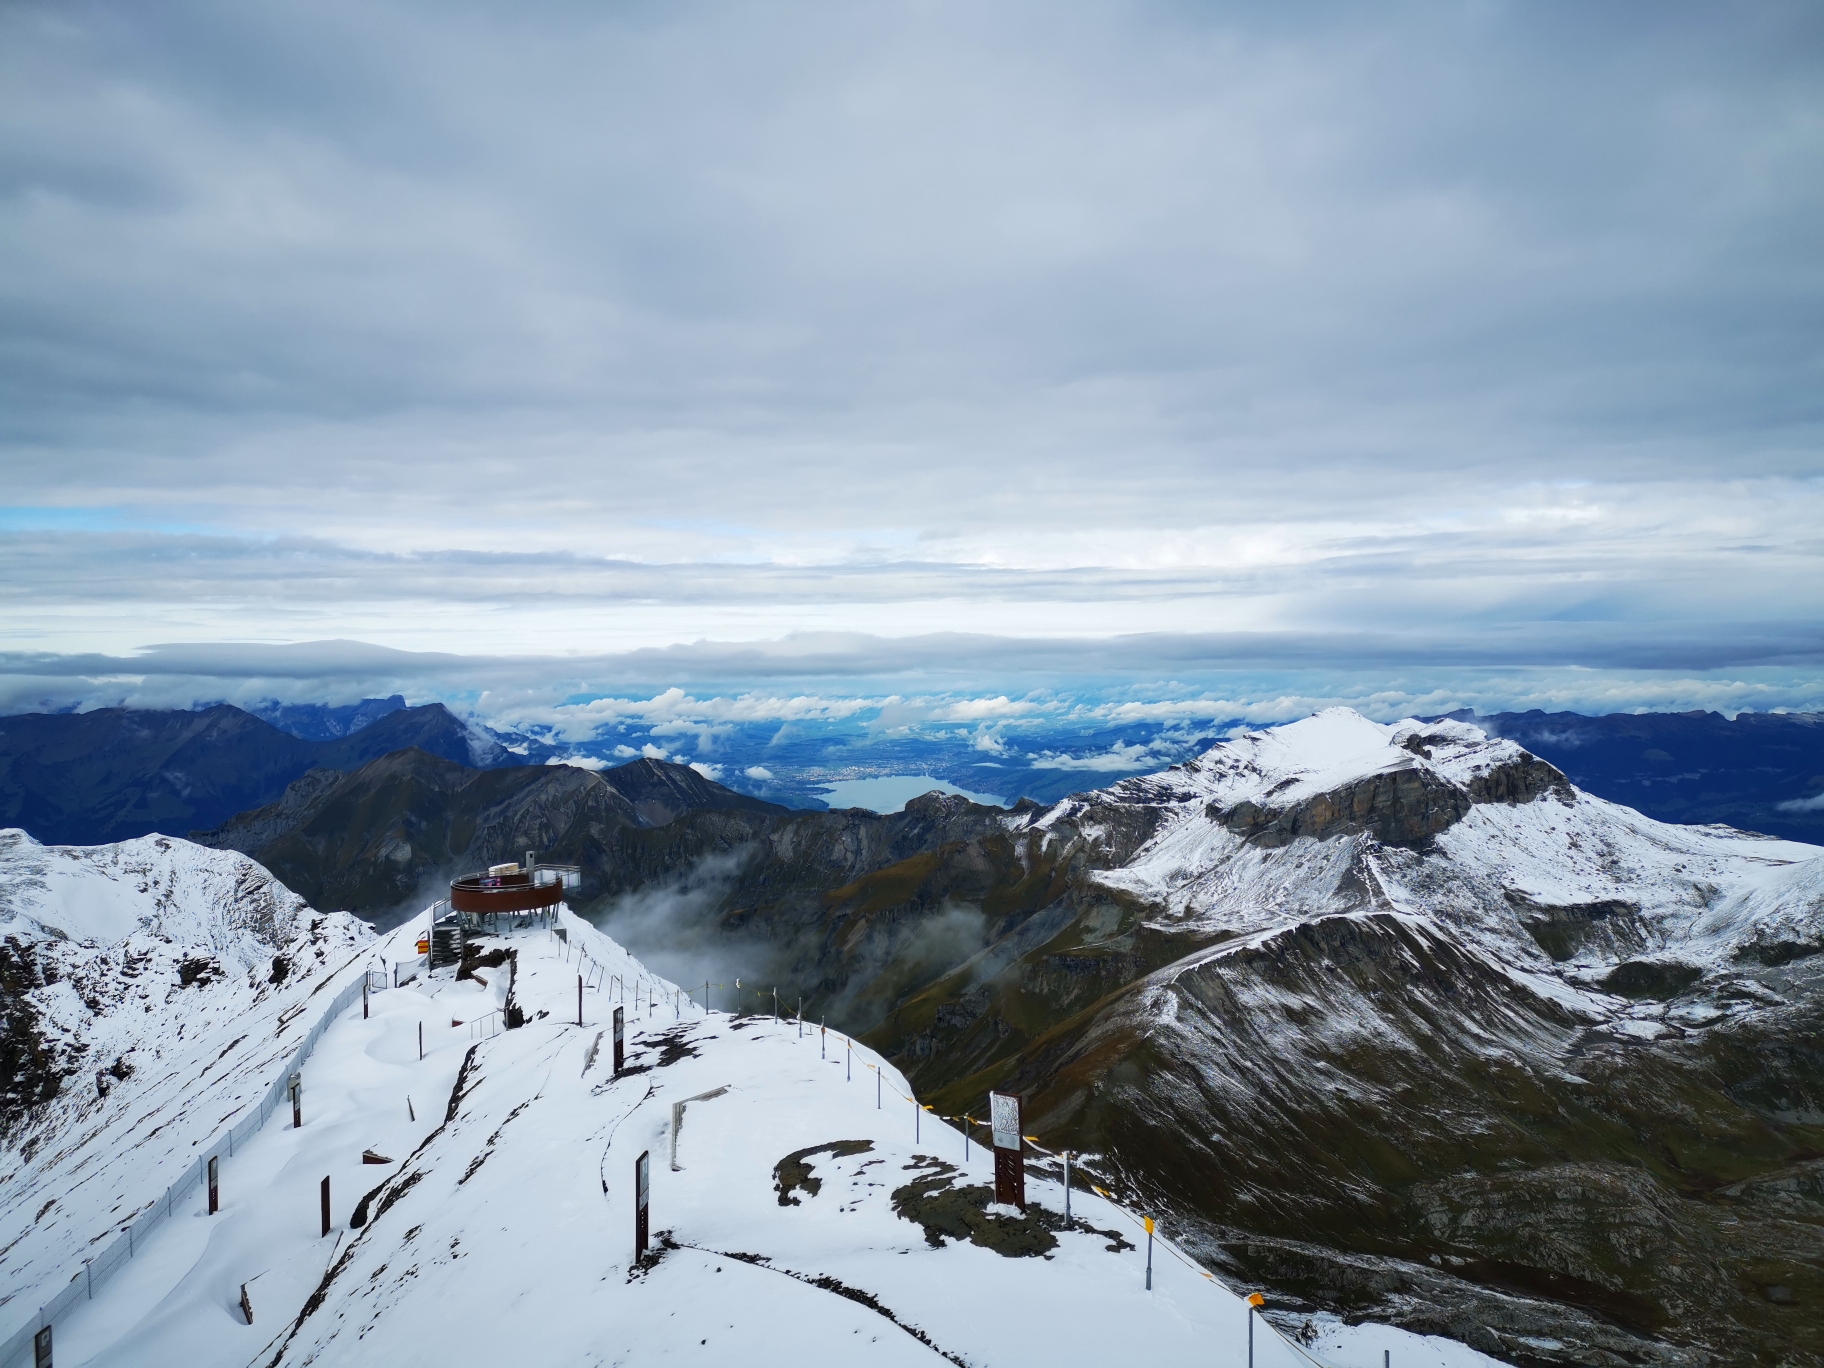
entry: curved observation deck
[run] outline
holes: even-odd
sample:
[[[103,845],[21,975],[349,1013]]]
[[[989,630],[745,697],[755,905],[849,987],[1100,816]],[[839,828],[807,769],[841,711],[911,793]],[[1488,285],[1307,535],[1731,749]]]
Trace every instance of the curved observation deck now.
[[[497,915],[548,911],[563,902],[565,890],[580,883],[580,870],[572,866],[538,865],[528,871],[518,868],[466,875],[451,881],[448,901],[453,911],[469,915]]]

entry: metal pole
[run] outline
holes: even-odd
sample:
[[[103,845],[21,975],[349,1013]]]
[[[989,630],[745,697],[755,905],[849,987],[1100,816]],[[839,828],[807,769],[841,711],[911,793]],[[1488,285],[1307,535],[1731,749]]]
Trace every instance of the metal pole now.
[[[1150,1216],[1144,1218],[1147,1241],[1145,1288],[1150,1292],[1152,1288],[1152,1262],[1154,1227],[1154,1220]]]
[[[583,1025],[583,980],[580,974],[577,981],[578,1007],[578,1023],[579,1027]]]
[[[1064,1214],[1067,1221],[1071,1219],[1070,1153],[1068,1149],[1063,1153],[1064,1169]]]
[[[845,1069],[845,1082],[852,1081],[852,1040],[848,1040],[844,1037],[847,1044],[847,1049]]]
[[[1248,1322],[1247,1348],[1248,1360],[1248,1368],[1254,1368],[1254,1307],[1250,1305],[1247,1312]]]
[[[320,1190],[321,1218],[322,1235],[326,1236],[330,1233],[331,1225],[331,1198],[330,1177],[326,1175],[321,1181]]]
[[[368,983],[365,976],[362,987],[363,1001],[363,1018],[368,1020],[369,1014],[369,994]]]
[[[882,1069],[878,1066],[874,1066],[874,1070],[877,1078],[877,1109],[882,1109]]]
[[[827,1059],[827,1026],[824,1022],[820,1020],[820,1029],[819,1033],[820,1047],[820,1060]]]

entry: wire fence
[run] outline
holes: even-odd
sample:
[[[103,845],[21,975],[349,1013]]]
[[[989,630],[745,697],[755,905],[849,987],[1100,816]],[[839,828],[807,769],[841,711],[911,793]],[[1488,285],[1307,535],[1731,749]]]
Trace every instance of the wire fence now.
[[[371,970],[344,986],[292,1054],[257,1105],[243,1120],[215,1138],[177,1180],[127,1224],[113,1240],[83,1264],[66,1285],[0,1346],[0,1368],[7,1368],[31,1350],[37,1332],[67,1314],[77,1302],[92,1299],[96,1288],[135,1256],[138,1248],[195,1188],[206,1182],[210,1159],[229,1158],[248,1141],[278,1107],[287,1100],[290,1076],[302,1066],[329,1025],[367,990],[387,987],[386,977]]]
[[[1148,1219],[1127,1209],[1110,1190],[1090,1180],[1079,1159],[1077,1171],[1085,1176],[1085,1185],[1135,1228],[1136,1234],[1151,1234],[1154,1241],[1187,1269],[1214,1286],[1228,1290],[1221,1280],[1148,1227]],[[991,1132],[988,1120],[967,1115],[953,1116],[942,1114],[885,1081],[885,1069],[864,1061],[866,1068],[877,1072],[877,1102],[887,1090],[914,1107],[914,1142],[922,1139],[922,1121],[927,1114],[936,1120],[954,1123],[963,1127],[965,1158],[976,1128]],[[726,989],[733,993],[734,1014],[742,1014],[741,1000],[750,993],[774,1009],[768,1014],[803,1027],[801,998],[791,1013],[780,1010],[793,1005],[789,999],[780,999],[777,988],[752,988],[736,978],[732,984],[704,984],[706,1001],[709,988]],[[1263,1315],[1257,1318],[1260,1324],[1294,1354],[1315,1368],[1333,1368],[1288,1337]],[[1044,1147],[1035,1136],[1022,1136],[1023,1145],[1053,1160],[1064,1160],[1063,1153]],[[851,1053],[856,1042],[838,1032],[829,1032],[822,1023],[813,1023],[810,1029],[836,1036]],[[974,1142],[987,1152],[993,1147]],[[1249,1305],[1249,1316],[1254,1315],[1256,1307]]]

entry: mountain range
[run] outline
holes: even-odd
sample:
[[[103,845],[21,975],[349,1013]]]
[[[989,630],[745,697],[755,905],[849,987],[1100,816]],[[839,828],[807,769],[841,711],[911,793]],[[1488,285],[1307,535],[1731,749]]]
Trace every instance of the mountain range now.
[[[177,834],[218,825],[239,813],[277,800],[294,780],[314,769],[351,770],[382,756],[411,746],[467,766],[487,768],[543,762],[551,748],[520,740],[518,751],[457,718],[441,704],[385,710],[356,730],[319,740],[306,740],[232,705],[220,704],[194,712],[108,708],[79,713],[0,716],[0,825],[17,826],[48,843],[99,844],[152,833]]]
[[[1495,731],[1519,724],[1446,718],[1386,725],[1336,710],[1218,744],[1190,763],[1055,802],[995,809],[932,793],[895,813],[790,811],[726,789],[687,767],[646,760],[603,772],[543,764],[487,771],[418,749],[385,753],[352,770],[302,772],[276,800],[203,834],[208,844],[248,851],[316,905],[421,908],[448,873],[533,851],[583,867],[575,904],[675,983],[708,981],[738,1008],[805,1001],[806,1015],[864,1037],[941,1113],[978,1115],[991,1087],[1022,1093],[1030,1130],[1126,1199],[1163,1215],[1174,1239],[1233,1282],[1271,1287],[1284,1315],[1393,1323],[1522,1364],[1824,1363],[1824,1281],[1824,849],[1724,827],[1667,824],[1582,790],[1564,770]],[[1669,735],[1609,721],[1581,751],[1631,783],[1627,747]]]
[[[1310,1313],[1389,1321],[1525,1363],[1805,1362],[1803,1345],[1824,1341],[1824,1160],[1824,850],[1726,828],[1669,825],[1581,791],[1562,771],[1514,743],[1454,719],[1383,726],[1342,710],[1220,744],[1190,764],[1048,805],[995,809],[932,793],[894,814],[788,811],[720,789],[688,769],[650,761],[594,775],[562,766],[477,776],[426,755],[394,756],[213,833],[303,880],[348,852],[338,879],[373,879],[376,860],[397,860],[399,878],[535,849],[584,867],[577,903],[669,977],[772,991],[878,1047],[940,1111],[978,1113],[991,1087],[1022,1092],[1033,1132],[1172,1220],[1178,1238],[1235,1281],[1263,1283]],[[664,810],[637,811],[641,785],[664,787]]]

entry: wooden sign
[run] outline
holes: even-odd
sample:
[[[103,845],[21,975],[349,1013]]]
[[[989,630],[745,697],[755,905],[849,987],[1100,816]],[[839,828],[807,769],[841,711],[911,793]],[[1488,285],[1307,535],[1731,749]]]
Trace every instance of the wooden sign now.
[[[1023,1124],[1022,1099],[1017,1095],[990,1093],[990,1121],[995,1161],[995,1201],[1025,1210],[1022,1128]]]

